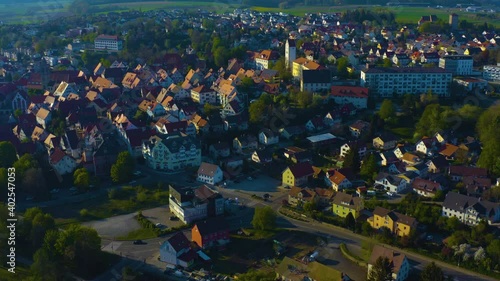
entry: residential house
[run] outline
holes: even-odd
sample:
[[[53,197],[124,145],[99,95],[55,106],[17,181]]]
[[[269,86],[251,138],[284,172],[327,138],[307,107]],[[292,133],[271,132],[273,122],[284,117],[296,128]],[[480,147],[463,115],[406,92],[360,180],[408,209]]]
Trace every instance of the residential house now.
[[[333,170],[332,172],[328,172],[325,177],[325,182],[327,186],[332,188],[333,190],[338,192],[339,191],[348,188],[352,187],[352,184],[346,176],[341,172],[337,170]]]
[[[373,139],[372,143],[374,148],[380,150],[387,150],[395,148],[397,144],[398,139],[397,138],[394,134],[388,132],[384,132]]]
[[[350,212],[354,218],[358,218],[361,212],[364,208],[363,198],[353,196],[343,192],[339,192],[334,196],[332,204],[333,208],[333,213],[338,216],[345,218]]]
[[[392,164],[400,162],[400,161],[397,157],[393,151],[385,151],[375,155],[379,157],[377,157],[381,166],[389,166]]]
[[[477,225],[480,221],[484,220],[489,224],[495,223],[500,221],[500,204],[478,198],[460,194],[455,192],[448,192],[442,206],[442,216],[449,217],[456,217],[461,222],[468,225]]]
[[[326,69],[319,70],[302,70],[302,76],[300,80],[300,91],[316,92],[322,90],[330,90],[332,78],[330,70]]]
[[[443,190],[441,184],[435,181],[430,180],[421,178],[415,178],[411,185],[413,189],[413,191],[417,193],[419,195],[424,197],[433,198],[435,197],[437,192]]]
[[[464,189],[465,189],[468,196],[482,197],[481,196],[485,190],[489,190],[492,186],[492,182],[490,178],[486,177],[466,176],[467,177],[463,177],[462,181],[464,184]]]
[[[111,166],[115,163],[120,152],[126,151],[128,150],[126,144],[119,137],[114,134],[108,134],[104,135],[101,143],[96,149],[90,149],[91,155],[90,154],[92,165],[88,170],[93,170],[95,176],[110,176]],[[89,147],[85,147],[84,162],[88,162],[87,155],[88,150],[89,152]]]
[[[402,214],[395,211],[393,211],[377,206],[373,212],[373,216],[372,216],[367,220],[370,225],[375,229],[379,229],[383,227],[387,228],[394,234],[401,237],[405,236],[409,236],[412,231],[416,230],[417,226],[417,222],[415,218],[408,216]]]
[[[451,161],[455,159],[456,155],[460,153],[459,150],[462,150],[457,146],[452,144],[446,143],[441,149],[438,153],[446,158],[446,160],[450,160]]]
[[[268,129],[263,129],[259,134],[259,142],[264,145],[271,145],[279,143],[279,135]]]
[[[320,208],[324,207],[328,207],[332,204],[335,192],[331,189],[327,188],[322,188],[318,187],[314,189],[317,195],[318,199],[317,203]],[[320,178],[319,176],[318,174],[318,178]]]
[[[468,176],[481,177],[487,177],[488,173],[487,169],[483,168],[464,166],[450,166],[448,171],[448,175],[449,175],[452,181],[459,181]]]
[[[226,220],[222,217],[214,218],[202,221],[196,222],[191,231],[192,237],[192,241],[196,243],[200,248],[205,249],[216,246],[223,246],[228,243],[229,243],[230,239],[229,231],[230,231],[229,225]]]
[[[331,95],[330,97],[334,100],[336,104],[343,105],[348,104],[352,104],[358,109],[366,109],[367,105],[369,89],[364,87],[350,86],[331,86]]]
[[[426,164],[428,167],[428,172],[433,173],[438,173],[443,172],[449,167],[449,163],[444,156],[439,155],[439,156],[436,157],[426,162]]]
[[[350,141],[352,142],[348,142],[342,145],[340,149],[340,155],[342,158],[346,157],[350,150],[353,149],[357,149],[358,151],[359,159],[363,159],[365,157],[367,150],[366,144],[365,146],[364,143],[359,141]]]
[[[417,155],[407,152],[405,152],[401,160],[404,163],[411,166],[416,164],[421,163],[421,159]]]
[[[297,187],[303,186],[307,184],[314,173],[311,165],[308,161],[303,163],[299,163],[288,167],[283,171],[282,176],[282,185],[291,187],[294,186],[299,186]]]
[[[219,166],[214,164],[203,162],[202,162],[197,172],[197,181],[213,185],[217,184],[223,180],[223,173]]]
[[[328,112],[323,119],[323,122],[326,126],[331,127],[335,125],[336,124],[340,124],[342,121],[342,116],[340,111],[338,110],[334,110],[329,112]]]
[[[406,190],[408,182],[400,176],[398,175],[392,175],[381,172],[377,176],[376,180],[375,181],[375,185],[377,185],[382,186],[384,190],[395,193],[399,193],[405,190]]]
[[[220,141],[216,143],[209,146],[209,153],[211,156],[211,157],[215,159],[229,157],[231,153],[229,144],[226,142],[220,142]]]
[[[224,198],[216,191],[205,185],[193,188],[189,187],[182,187],[169,186],[169,210],[182,221],[187,224],[191,223],[198,220],[202,220],[208,217],[214,217],[224,215]]]
[[[245,151],[254,151],[258,146],[257,138],[255,136],[247,135],[241,135],[243,136],[236,137],[233,141],[233,152],[241,154]]]
[[[288,196],[288,203],[293,206],[302,206],[306,203],[315,203],[317,202],[319,198],[316,193],[315,190],[307,188],[303,188],[295,186],[291,186]]]
[[[162,137],[154,136],[143,144],[143,155],[146,160],[146,164],[150,167],[157,170],[166,170],[175,171],[189,167],[198,167],[201,163],[201,143],[194,137],[178,133],[176,134],[170,134]]]
[[[264,50],[259,53],[256,54],[254,58],[255,62],[256,69],[258,70],[269,69],[269,67],[270,63],[274,63],[278,60],[279,56],[279,55],[276,51],[270,50]]]
[[[190,267],[194,262],[197,255],[190,247],[190,242],[182,232],[178,232],[160,245],[160,261],[165,262],[172,265],[181,267],[186,268]]]
[[[349,126],[349,130],[351,134],[351,136],[358,138],[362,136],[363,134],[367,133],[370,129],[370,123],[360,120],[358,120]]]
[[[255,162],[261,164],[267,164],[272,163],[273,159],[273,156],[271,151],[266,149],[262,150],[255,150],[252,155],[251,159]]]
[[[312,155],[311,151],[303,149],[298,147],[292,146],[293,147],[289,147],[285,148],[284,156],[292,161],[292,162],[297,163],[308,162],[312,162]]]
[[[403,281],[408,279],[411,268],[411,266],[407,258],[404,254],[400,253],[388,248],[382,247],[384,246],[375,245],[372,252],[368,266],[368,275],[369,277],[371,272],[376,262],[379,257],[388,258],[391,265],[392,271],[392,280],[397,281]]]
[[[51,165],[56,173],[61,176],[64,175],[69,174],[73,172],[77,165],[76,161],[72,157],[68,155],[63,151],[59,148],[57,148],[50,154],[49,161],[50,165]]]
[[[206,103],[214,105],[217,104],[218,99],[217,94],[218,93],[209,87],[204,85],[200,85],[200,86],[191,89],[191,98],[193,101],[202,105],[206,104]]]
[[[315,118],[308,120],[305,126],[306,130],[310,132],[319,131],[324,129],[325,127],[325,125],[322,118],[320,117],[315,117]]]
[[[435,152],[436,149],[435,144],[435,138],[425,137],[416,143],[416,151],[426,156],[433,156]]]
[[[36,114],[36,119],[37,123],[43,127],[45,130],[50,123],[52,115],[50,111],[42,107],[42,108],[39,109]]]
[[[286,139],[290,139],[293,137],[301,135],[305,133],[305,127],[303,126],[291,126],[289,127],[281,128],[279,131],[282,137]]]

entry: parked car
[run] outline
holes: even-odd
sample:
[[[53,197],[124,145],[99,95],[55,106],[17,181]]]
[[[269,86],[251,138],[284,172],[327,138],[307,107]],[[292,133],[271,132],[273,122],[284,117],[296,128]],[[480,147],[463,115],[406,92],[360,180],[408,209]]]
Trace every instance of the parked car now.
[[[164,225],[160,223],[156,223],[155,226],[158,228],[163,228],[164,226]]]
[[[144,241],[140,240],[136,240],[132,243],[135,245],[141,245],[146,244]]]
[[[69,189],[69,190],[73,192],[76,191],[78,191],[78,188],[74,186]]]
[[[179,220],[179,218],[175,216],[171,216],[169,219],[171,220],[169,221],[175,221]]]
[[[135,180],[133,180],[128,183],[130,184],[134,184],[138,182]]]
[[[31,201],[35,198],[33,197],[29,196],[31,197],[27,197],[26,199],[27,201]]]
[[[59,189],[55,189],[57,188],[53,189],[49,192],[52,194],[58,193],[59,191]]]

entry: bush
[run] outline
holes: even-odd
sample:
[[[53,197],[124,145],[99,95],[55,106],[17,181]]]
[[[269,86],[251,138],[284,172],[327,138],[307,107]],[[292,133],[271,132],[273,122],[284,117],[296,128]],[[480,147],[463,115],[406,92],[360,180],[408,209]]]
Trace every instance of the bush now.
[[[86,209],[81,209],[79,212],[80,216],[83,217],[87,217],[89,215],[89,211]]]
[[[146,202],[148,200],[148,196],[146,192],[142,191],[138,193],[137,196],[137,201],[142,202]]]

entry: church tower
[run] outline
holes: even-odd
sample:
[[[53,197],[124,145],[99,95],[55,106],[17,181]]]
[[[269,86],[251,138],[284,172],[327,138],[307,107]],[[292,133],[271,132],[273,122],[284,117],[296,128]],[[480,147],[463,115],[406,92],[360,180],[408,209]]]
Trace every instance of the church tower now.
[[[292,66],[293,61],[296,59],[296,47],[295,40],[293,39],[287,39],[285,46],[285,62],[287,69],[290,69]]]

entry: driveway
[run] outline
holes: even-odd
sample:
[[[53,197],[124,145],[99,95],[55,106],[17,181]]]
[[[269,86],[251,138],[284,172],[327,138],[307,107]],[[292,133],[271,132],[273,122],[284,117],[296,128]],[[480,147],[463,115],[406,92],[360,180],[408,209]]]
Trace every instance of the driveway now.
[[[123,236],[134,230],[140,229],[140,225],[134,217],[137,213],[131,213],[129,214],[116,216],[105,219],[94,221],[86,222],[82,224],[96,230],[101,237],[109,239],[113,239],[114,237]]]

